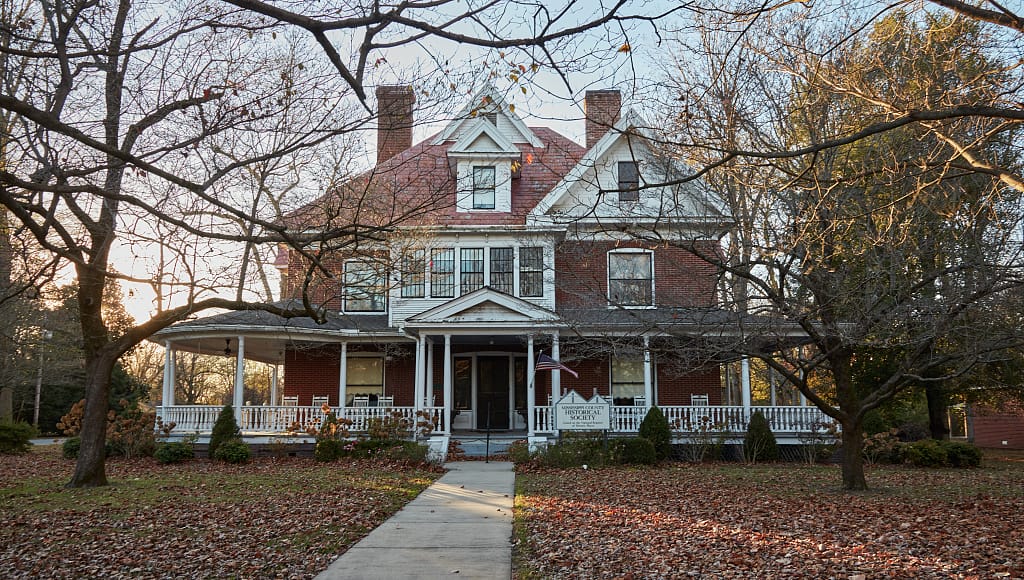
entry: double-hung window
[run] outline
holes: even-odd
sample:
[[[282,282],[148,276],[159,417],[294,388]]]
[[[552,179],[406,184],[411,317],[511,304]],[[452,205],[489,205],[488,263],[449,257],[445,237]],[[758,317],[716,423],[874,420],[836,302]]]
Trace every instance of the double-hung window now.
[[[653,278],[653,253],[646,251],[617,251],[608,253],[608,282],[609,300],[613,305],[633,307],[648,307],[654,305]]]
[[[542,297],[544,292],[543,281],[543,271],[544,267],[542,247],[521,247],[519,251],[519,257],[520,297]]]
[[[633,405],[635,397],[641,397],[645,396],[644,373],[644,364],[642,360],[636,359],[613,359],[611,363],[611,394],[615,405]]]
[[[401,262],[401,296],[404,298],[422,298],[425,294],[425,274],[424,251],[421,249],[411,251],[403,256]]]
[[[626,161],[622,162],[618,162],[618,178],[619,202],[631,202],[639,200],[639,171],[637,162],[633,161]]]
[[[464,295],[479,289],[483,286],[484,278],[484,250],[481,248],[461,248],[460,273],[460,293]]]
[[[346,361],[346,405],[351,407],[355,396],[366,397],[370,400],[375,400],[384,393],[384,358],[379,356],[347,356]]]
[[[365,261],[351,260],[344,263],[344,311],[349,312],[385,312],[385,277],[382,271],[373,264]]]
[[[495,290],[507,294],[512,294],[514,278],[513,272],[514,260],[514,252],[513,248],[490,248],[489,273],[489,277],[490,281],[489,286]]]
[[[432,297],[439,298],[450,298],[454,297],[455,286],[454,282],[455,278],[454,248],[438,248],[431,251],[431,262],[430,266],[431,278],[431,282],[430,293]]]
[[[496,175],[494,166],[473,166],[473,188],[472,209],[495,209],[495,187]]]

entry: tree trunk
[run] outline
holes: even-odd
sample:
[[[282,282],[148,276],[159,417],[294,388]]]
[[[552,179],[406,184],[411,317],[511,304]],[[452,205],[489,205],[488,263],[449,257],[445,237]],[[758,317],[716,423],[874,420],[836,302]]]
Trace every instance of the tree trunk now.
[[[928,383],[925,387],[925,392],[927,401],[929,421],[929,427],[931,438],[938,440],[943,440],[948,439],[949,431],[947,412],[948,403],[945,391],[940,384],[932,383]]]
[[[107,415],[109,408],[109,399],[110,381],[115,359],[105,356],[100,356],[86,362],[86,405],[82,420],[81,443],[75,471],[71,480],[66,486],[70,488],[96,487],[104,486],[108,483],[105,473],[105,458]]]
[[[842,427],[843,459],[842,467],[843,489],[850,491],[868,490],[864,471],[863,446],[864,440],[863,427],[859,424],[853,424],[843,423]]]

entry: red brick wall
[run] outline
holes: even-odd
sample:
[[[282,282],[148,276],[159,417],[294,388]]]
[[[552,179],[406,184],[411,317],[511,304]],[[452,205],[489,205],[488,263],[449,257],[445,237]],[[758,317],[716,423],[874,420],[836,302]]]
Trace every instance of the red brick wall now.
[[[652,246],[634,242],[563,242],[556,250],[555,262],[556,282],[556,300],[559,307],[571,307],[601,305],[607,302],[607,253],[612,249],[633,248],[651,249],[654,253],[655,301],[656,306],[674,306],[678,307],[713,306],[716,302],[715,286],[717,279],[716,269],[693,253],[680,247],[661,245]],[[714,241],[700,243],[699,252],[716,253],[718,246]]]
[[[328,395],[330,406],[337,406],[340,364],[340,349],[336,344],[315,349],[289,350],[285,353],[284,396],[299,396],[298,404],[302,406],[311,405],[313,396]]]
[[[998,407],[977,407],[972,408],[971,424],[973,432],[973,443],[979,447],[1009,449],[1024,449],[1024,406],[1011,400],[1002,402]],[[1004,440],[1007,444],[1003,445]]]
[[[681,374],[672,368],[660,366],[656,368],[658,391],[658,405],[670,406],[675,405],[691,405],[690,395],[708,395],[710,405],[720,405],[722,392],[720,377],[720,372],[716,369]]]

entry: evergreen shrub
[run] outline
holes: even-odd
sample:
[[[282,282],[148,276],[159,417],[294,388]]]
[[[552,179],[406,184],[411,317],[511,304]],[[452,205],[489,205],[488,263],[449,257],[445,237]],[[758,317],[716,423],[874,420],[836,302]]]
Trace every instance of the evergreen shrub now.
[[[28,423],[19,421],[5,421],[0,422],[0,454],[22,454],[28,452],[31,446],[30,439],[38,435],[37,429]]]
[[[641,437],[633,437],[616,439],[611,445],[611,455],[615,463],[631,465],[651,465],[657,462],[657,454],[653,443],[645,438]]]
[[[227,404],[222,409],[216,421],[211,434],[208,450],[209,457],[215,458],[219,447],[225,443],[236,439],[240,440],[240,431],[234,417],[233,409],[231,404]]]
[[[62,445],[62,454],[65,459],[77,459],[81,445],[81,440],[78,436],[66,439]]]
[[[192,445],[184,442],[165,442],[158,445],[153,455],[159,463],[166,464],[179,463],[194,458],[194,450]]]
[[[641,423],[639,429],[639,437],[643,438],[649,441],[653,444],[655,451],[657,460],[663,460],[669,458],[672,452],[671,441],[671,430],[667,419],[661,410],[656,406],[652,406],[648,411]]]
[[[251,457],[251,452],[248,446],[239,438],[235,438],[221,443],[217,448],[214,454],[214,459],[236,464],[245,463],[249,461]]]
[[[756,411],[752,416],[744,440],[744,457],[748,462],[755,463],[759,461],[776,461],[779,457],[778,446],[767,419],[761,411]]]

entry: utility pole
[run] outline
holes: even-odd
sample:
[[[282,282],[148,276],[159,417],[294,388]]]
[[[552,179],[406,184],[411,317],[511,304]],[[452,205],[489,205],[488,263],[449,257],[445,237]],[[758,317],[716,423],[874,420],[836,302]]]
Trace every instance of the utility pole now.
[[[39,345],[38,352],[39,364],[36,385],[34,407],[34,414],[33,425],[38,429],[39,421],[40,404],[44,362],[45,344],[51,339],[53,335],[52,331],[43,329],[41,336],[42,340]]]

